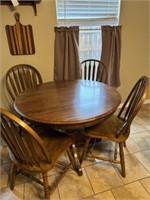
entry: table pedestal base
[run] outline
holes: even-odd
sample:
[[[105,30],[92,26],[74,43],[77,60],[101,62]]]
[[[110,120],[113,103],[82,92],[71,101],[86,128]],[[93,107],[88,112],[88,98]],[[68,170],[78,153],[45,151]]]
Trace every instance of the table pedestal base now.
[[[77,149],[75,144],[73,144],[72,147],[72,151],[75,161],[75,166],[76,164],[75,168],[76,166],[76,171],[77,171],[79,176],[82,176],[83,174],[82,168],[80,163],[79,160],[77,152]]]

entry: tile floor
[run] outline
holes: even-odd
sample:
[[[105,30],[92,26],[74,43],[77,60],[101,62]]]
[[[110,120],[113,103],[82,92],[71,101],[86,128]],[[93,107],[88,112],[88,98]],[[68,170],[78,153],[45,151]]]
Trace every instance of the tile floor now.
[[[119,172],[120,166],[100,161],[87,158],[83,163],[83,176],[78,176],[75,171],[71,170],[68,172],[55,191],[51,196],[51,200],[82,200],[80,199],[89,200],[150,200],[150,104],[144,104],[142,109],[137,116],[132,124],[131,130],[131,134],[127,141],[127,146],[124,150],[125,154],[126,170],[127,175],[126,178],[122,178]],[[41,186],[32,182],[27,178],[22,175],[18,175],[16,181],[15,188],[12,192],[9,188],[9,184],[8,176],[11,165],[8,155],[7,147],[1,145],[1,169],[0,189],[1,187],[0,196],[0,200],[17,200],[21,199],[25,200],[30,199],[43,199],[43,191]],[[110,144],[105,141],[96,144],[93,150],[94,153],[110,153],[113,147],[113,143],[109,149]],[[60,171],[56,168],[49,173],[49,180],[51,184],[54,181]]]

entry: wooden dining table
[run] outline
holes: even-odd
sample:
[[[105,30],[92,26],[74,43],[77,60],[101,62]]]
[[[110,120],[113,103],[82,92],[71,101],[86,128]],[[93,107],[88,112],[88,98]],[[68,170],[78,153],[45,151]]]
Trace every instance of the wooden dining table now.
[[[90,126],[94,126],[95,124],[100,123],[109,117],[115,112],[121,101],[121,97],[118,91],[114,88],[103,83],[94,81],[82,80],[75,80],[73,81],[57,81],[47,82],[35,87],[30,88],[19,94],[15,100],[14,105],[15,110],[23,117],[31,121],[47,125],[55,129],[60,129],[67,132],[72,132],[75,130],[80,130]],[[74,157],[77,158],[75,144],[73,149],[74,153]],[[78,162],[79,171],[82,173]]]

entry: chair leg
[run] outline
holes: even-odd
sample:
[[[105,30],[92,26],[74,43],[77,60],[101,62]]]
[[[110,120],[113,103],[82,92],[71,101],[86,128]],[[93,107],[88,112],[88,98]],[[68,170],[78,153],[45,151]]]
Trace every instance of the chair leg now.
[[[114,160],[117,160],[117,155],[118,143],[116,141],[115,145],[114,158]]]
[[[80,177],[81,175],[82,177],[83,173],[81,166],[79,162],[79,161],[78,159],[78,164],[77,162],[76,164],[77,160],[75,162],[75,159],[74,159],[72,154],[69,148],[67,151],[67,154],[69,158],[74,170],[77,172]]]
[[[82,167],[81,169],[81,164],[80,164],[77,152],[77,148],[76,148],[75,144],[71,144],[73,145],[71,146],[73,155],[75,162],[75,168],[78,173],[79,176],[82,176],[83,174]]]
[[[67,154],[72,165],[74,170],[76,170],[76,166],[75,161],[71,152],[70,149],[67,149]]]
[[[50,187],[48,181],[48,176],[47,172],[43,172],[42,174],[43,178],[43,182],[45,197],[45,199],[50,199]]]
[[[87,153],[88,148],[90,140],[92,139],[88,137],[87,136],[86,140],[83,150],[80,160],[81,165]]]
[[[10,181],[10,189],[13,190],[14,188],[16,178],[17,172],[17,168],[15,164],[13,163],[12,171]]]
[[[119,143],[119,147],[120,157],[120,161],[122,173],[122,176],[125,177],[126,176],[125,169],[125,163],[124,156],[123,147],[123,143]]]
[[[126,142],[124,141],[123,145],[124,143],[124,147],[126,147]]]

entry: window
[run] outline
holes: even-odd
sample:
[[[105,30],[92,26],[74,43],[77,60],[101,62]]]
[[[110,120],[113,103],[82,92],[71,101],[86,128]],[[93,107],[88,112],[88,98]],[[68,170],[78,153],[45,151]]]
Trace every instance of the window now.
[[[100,32],[102,24],[103,25],[117,25],[119,21],[120,7],[120,0],[67,0],[57,0],[56,4],[57,8],[57,14],[58,26],[71,26],[78,25],[80,28],[79,44],[80,50],[80,59],[81,61],[85,59],[91,58],[100,59],[101,51],[101,36]]]

